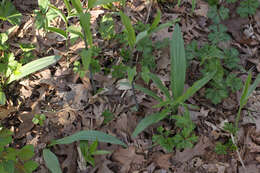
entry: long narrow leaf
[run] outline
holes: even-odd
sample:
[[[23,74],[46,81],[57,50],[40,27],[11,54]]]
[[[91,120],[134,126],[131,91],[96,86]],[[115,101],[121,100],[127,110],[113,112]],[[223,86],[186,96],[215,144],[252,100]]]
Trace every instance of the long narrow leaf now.
[[[246,98],[248,99],[249,97],[256,88],[258,85],[260,81],[260,74],[258,74],[255,80],[252,85],[251,84],[248,90]]]
[[[152,97],[158,101],[161,102],[162,100],[162,98],[161,98],[155,94],[155,93],[148,89],[136,84],[135,87],[137,89]]]
[[[159,10],[157,10],[157,14],[152,24],[151,25],[151,26],[149,30],[149,32],[154,29],[156,28],[160,21],[161,17],[161,11]]]
[[[119,1],[120,0],[98,0],[94,3],[94,7],[100,5],[106,5],[106,4]]]
[[[68,144],[72,143],[76,141],[85,140],[92,141],[96,141],[108,143],[121,145],[126,147],[126,145],[115,137],[99,131],[90,130],[88,131],[81,131],[74,134],[70,136],[64,137],[64,138],[52,141],[50,145],[51,146],[58,144]]]
[[[215,70],[214,72],[208,73],[206,76],[199,80],[195,82],[192,86],[188,88],[186,92],[181,96],[178,98],[177,99],[175,105],[185,102],[187,99],[191,97],[199,90],[205,85],[215,76],[216,72]]]
[[[240,106],[241,108],[246,104],[247,100],[248,92],[252,77],[252,75],[251,70],[249,73],[244,87],[242,93],[240,100]]]
[[[152,80],[156,85],[165,95],[170,101],[171,97],[171,96],[169,92],[167,87],[165,87],[161,81],[157,76],[152,73],[148,74],[150,75],[150,77]]]
[[[60,16],[63,21],[65,22],[66,26],[68,25],[68,21],[66,17],[61,11],[62,10],[60,10],[56,7],[53,5],[49,4],[49,8],[50,7],[54,10],[56,14]]]
[[[174,99],[176,99],[182,95],[183,93],[185,81],[186,71],[186,60],[185,55],[184,42],[182,36],[182,34],[180,28],[178,24],[176,24],[175,27],[173,34],[172,39],[170,42],[170,47],[171,67],[171,88],[173,95]]]
[[[129,45],[133,48],[136,42],[136,37],[134,29],[131,23],[131,22],[130,18],[121,11],[119,12],[120,14],[121,20],[126,29],[128,38]]]
[[[187,90],[183,95],[173,101],[169,100],[162,102],[157,105],[154,106],[154,108],[157,108],[162,107],[168,105],[175,106],[179,104],[184,103],[187,99],[191,97],[200,89],[205,85],[215,76],[216,72],[215,70],[214,72],[212,72],[208,74],[203,78],[197,81],[189,88]]]
[[[79,14],[83,13],[83,8],[80,0],[71,0],[71,2],[73,6]]]
[[[20,74],[18,75],[11,75],[7,83],[8,84],[16,80],[18,80],[26,76],[42,69],[48,66],[57,62],[61,57],[56,55],[54,56],[50,56],[38,59],[39,60],[35,60],[25,65],[20,68]]]
[[[91,47],[93,46],[93,42],[91,30],[90,26],[91,26],[90,20],[91,16],[90,13],[81,13],[80,16],[80,21],[81,25],[83,28],[87,41],[87,42],[90,46]]]
[[[141,120],[142,121],[138,124],[133,133],[132,136],[135,137],[140,133],[146,128],[149,126],[162,120],[168,115],[170,111],[167,109],[163,110],[162,112],[153,114],[148,116]]]
[[[69,14],[70,14],[72,9],[70,4],[69,1],[70,0],[64,0],[64,3],[66,7]]]
[[[47,167],[52,173],[62,173],[62,170],[61,170],[59,162],[55,154],[53,153],[48,149],[44,149],[43,152],[43,157]]]
[[[60,35],[61,36],[62,36],[67,39],[67,35],[66,31],[63,30],[55,27],[47,27],[46,29],[52,32],[54,32]]]

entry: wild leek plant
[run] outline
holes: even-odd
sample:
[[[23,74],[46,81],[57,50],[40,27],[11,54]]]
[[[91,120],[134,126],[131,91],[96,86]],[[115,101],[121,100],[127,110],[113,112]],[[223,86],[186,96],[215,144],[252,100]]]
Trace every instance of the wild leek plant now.
[[[177,21],[177,20],[159,25],[159,24],[161,17],[161,12],[158,10],[157,14],[153,22],[150,27],[149,27],[145,30],[141,32],[136,36],[136,34],[133,26],[132,26],[130,18],[121,11],[120,12],[121,21],[125,27],[125,31],[127,36],[127,41],[130,47],[130,54],[131,56],[134,54],[137,44],[142,40],[150,36],[151,36],[151,34],[160,30],[166,27],[168,27],[170,26]],[[128,67],[127,68],[128,79],[129,83],[131,86],[135,101],[136,105],[136,109],[138,110],[138,105],[137,100],[135,94],[135,86],[134,81],[136,74],[137,76],[136,68],[134,65],[133,58],[135,57],[130,57],[130,63]]]
[[[203,78],[197,81],[189,88],[184,92],[185,77],[186,71],[186,62],[184,44],[181,31],[179,25],[176,23],[172,38],[170,42],[170,51],[171,73],[171,77],[170,92],[169,90],[156,75],[150,73],[150,78],[159,89],[165,94],[166,100],[164,100],[148,89],[142,87],[136,84],[136,88],[142,91],[146,94],[152,97],[160,103],[154,107],[163,107],[161,111],[153,114],[146,117],[140,122],[136,128],[133,133],[133,137],[135,137],[146,128],[151,125],[158,122],[171,115],[176,113],[177,108],[180,104],[185,105],[185,101],[192,96],[213,78],[216,72],[216,71],[209,73],[205,74]]]

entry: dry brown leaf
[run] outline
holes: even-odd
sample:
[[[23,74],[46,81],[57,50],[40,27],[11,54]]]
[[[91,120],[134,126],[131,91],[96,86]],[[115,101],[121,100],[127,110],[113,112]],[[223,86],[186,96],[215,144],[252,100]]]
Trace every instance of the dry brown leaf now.
[[[199,16],[202,16],[207,18],[208,8],[209,10],[209,4],[207,2],[199,0],[199,1],[196,2],[197,6],[197,7],[194,11],[195,14]]]
[[[130,147],[126,149],[120,148],[116,151],[114,153],[112,156],[112,160],[118,162],[122,164],[121,171],[122,172],[128,172],[130,168],[132,163],[140,164],[145,161],[144,158],[145,157],[141,155],[137,155],[135,152],[135,148],[134,146],[130,146]]]
[[[195,156],[203,155],[206,151],[206,147],[207,148],[212,145],[212,144],[209,138],[208,138],[204,136],[205,137],[200,137],[199,142],[191,149],[185,149],[183,152],[177,151],[175,156],[172,158],[175,160],[182,163],[187,161],[191,159]]]
[[[19,117],[22,123],[20,124],[18,128],[18,132],[15,135],[16,138],[21,138],[26,135],[26,133],[30,131],[34,126],[33,122],[32,121],[32,120],[34,116],[35,115],[31,112],[29,113],[20,114]]]
[[[16,111],[16,108],[12,106],[7,107],[5,106],[0,106],[0,120],[2,120],[7,117],[10,113]]]
[[[153,157],[153,161],[161,168],[168,170],[172,165],[172,163],[170,161],[171,156],[172,158],[172,154],[166,154],[156,153]]]

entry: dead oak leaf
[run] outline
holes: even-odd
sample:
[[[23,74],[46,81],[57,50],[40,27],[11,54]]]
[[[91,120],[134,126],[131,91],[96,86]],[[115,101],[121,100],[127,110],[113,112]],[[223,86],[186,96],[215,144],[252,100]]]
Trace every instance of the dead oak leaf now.
[[[120,148],[116,151],[115,152],[112,156],[112,160],[121,163],[123,165],[121,169],[121,172],[128,172],[130,168],[132,163],[140,164],[145,161],[144,158],[145,157],[141,155],[137,155],[135,151],[135,147],[134,146],[130,146],[130,147],[126,149]]]
[[[153,156],[153,160],[159,167],[167,170],[171,167],[172,163],[170,161],[171,156],[172,158],[172,154],[161,154],[157,153]]]

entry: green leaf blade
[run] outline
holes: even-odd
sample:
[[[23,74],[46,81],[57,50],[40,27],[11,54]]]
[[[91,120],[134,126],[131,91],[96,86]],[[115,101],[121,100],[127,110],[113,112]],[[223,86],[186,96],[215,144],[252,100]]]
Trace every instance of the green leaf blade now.
[[[162,112],[153,114],[148,116],[141,120],[141,121],[137,126],[134,131],[132,135],[134,138],[145,129],[149,126],[162,120],[167,116],[170,111],[167,109],[163,110]]]
[[[39,60],[35,60],[25,65],[20,68],[20,73],[21,74],[17,75],[12,74],[9,79],[7,83],[8,84],[16,80],[20,80],[22,78],[26,76],[42,69],[48,66],[57,62],[61,57],[62,56],[53,55],[55,56],[50,56],[38,59]]]
[[[186,60],[185,55],[184,42],[182,36],[182,34],[180,28],[178,24],[176,24],[173,34],[172,39],[170,42],[170,47],[171,67],[171,88],[173,95],[173,96],[175,99],[181,96],[183,93],[185,81],[186,71]]]
[[[69,144],[74,142],[77,141],[83,140],[94,141],[98,140],[100,142],[115,144],[121,145],[125,147],[126,147],[126,145],[115,137],[99,131],[90,130],[88,131],[81,131],[74,134],[70,136],[65,137],[61,139],[55,140],[51,142],[51,147],[52,145],[61,144]]]
[[[48,149],[44,149],[43,152],[43,157],[47,167],[52,173],[62,173],[58,159],[54,153],[53,153]]]

